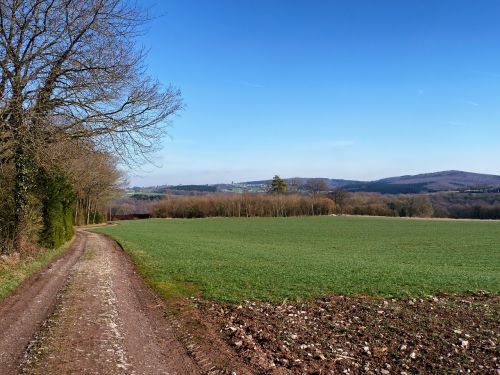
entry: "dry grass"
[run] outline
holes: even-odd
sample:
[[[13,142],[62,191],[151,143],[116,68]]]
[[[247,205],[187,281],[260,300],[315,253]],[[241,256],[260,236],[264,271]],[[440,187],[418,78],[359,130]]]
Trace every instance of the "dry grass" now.
[[[73,239],[57,249],[45,249],[34,252],[32,248],[29,254],[25,253],[21,256],[17,253],[9,255],[4,255],[0,256],[0,301],[5,298],[25,280],[33,274],[41,269],[57,257],[62,255],[69,249]]]

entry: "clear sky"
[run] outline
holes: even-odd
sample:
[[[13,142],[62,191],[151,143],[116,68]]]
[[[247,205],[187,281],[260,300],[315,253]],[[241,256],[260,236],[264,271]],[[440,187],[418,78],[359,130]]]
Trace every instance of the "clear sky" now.
[[[142,42],[150,50],[147,62],[150,73],[166,84],[171,83],[182,90],[186,108],[174,121],[163,149],[154,158],[159,167],[147,166],[131,175],[131,184],[148,185],[230,182],[269,178],[276,174],[285,177],[321,177],[355,179],[367,179],[451,169],[500,174],[500,1],[421,0],[367,1],[346,0],[340,1],[247,0],[231,1],[179,0],[152,2],[152,13],[160,16],[152,22]]]

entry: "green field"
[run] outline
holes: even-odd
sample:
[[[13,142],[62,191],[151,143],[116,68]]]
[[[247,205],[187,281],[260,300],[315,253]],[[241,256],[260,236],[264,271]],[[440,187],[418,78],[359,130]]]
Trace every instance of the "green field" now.
[[[158,219],[120,222],[117,226],[94,229],[99,232],[107,233],[120,242],[136,263],[143,276],[161,293],[167,297],[192,294],[201,291],[206,298],[234,302],[246,299],[278,301],[285,299],[307,298],[327,294],[392,296],[396,297],[417,296],[446,292],[465,293],[482,290],[497,294],[500,290],[500,223],[492,222],[411,220],[405,219],[360,217],[295,217],[291,218],[221,218],[178,220]]]

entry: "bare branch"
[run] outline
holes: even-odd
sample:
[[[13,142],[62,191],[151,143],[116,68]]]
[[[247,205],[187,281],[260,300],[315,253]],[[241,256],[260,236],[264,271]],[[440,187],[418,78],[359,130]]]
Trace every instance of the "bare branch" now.
[[[93,144],[102,149],[110,149],[125,160],[141,161],[153,149],[159,137],[163,135],[170,119],[182,108],[179,90],[169,86],[164,88],[157,82],[146,75],[143,63],[145,56],[144,51],[135,47],[135,39],[140,33],[147,16],[127,1],[117,0],[0,0],[0,137],[16,142],[15,136],[22,128],[24,141],[28,138],[34,148],[47,144],[71,139],[91,139]],[[22,124],[10,121],[14,113],[22,113]]]

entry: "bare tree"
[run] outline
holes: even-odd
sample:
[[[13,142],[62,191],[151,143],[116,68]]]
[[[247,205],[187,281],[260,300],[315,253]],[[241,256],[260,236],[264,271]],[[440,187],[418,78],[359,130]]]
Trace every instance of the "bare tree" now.
[[[123,173],[117,166],[117,160],[110,153],[96,151],[86,142],[81,141],[77,142],[71,141],[47,145],[47,149],[49,157],[37,159],[37,163],[45,168],[50,168],[62,171],[73,188],[75,196],[74,224],[85,224],[94,223],[97,215],[102,215],[113,198],[120,195],[125,179]]]
[[[299,192],[301,189],[303,185],[302,181],[299,177],[295,177],[288,180],[288,186],[290,191],[292,191]]]
[[[331,194],[331,196],[335,204],[337,212],[342,215],[344,210],[344,206],[346,201],[348,197],[348,192],[342,188],[340,187],[336,187]]]
[[[312,194],[312,198],[311,205],[312,215],[316,215],[316,204],[317,198],[319,194],[328,190],[329,186],[326,179],[320,178],[311,178],[313,179],[308,179],[305,185],[305,188]]]
[[[159,83],[145,74],[143,50],[136,48],[136,40],[148,16],[127,0],[0,0],[0,164],[13,163],[15,167],[15,213],[18,237],[21,233],[28,202],[28,194],[32,186],[35,154],[43,150],[45,144],[74,139],[88,139],[96,149],[111,149],[124,160],[130,162],[154,149],[159,136],[163,134],[165,121],[182,108],[179,91],[171,87],[162,88]]]
[[[328,184],[326,179],[322,178],[311,178],[313,179],[308,179],[304,187],[314,195],[319,193],[328,191],[329,189],[329,184]]]

